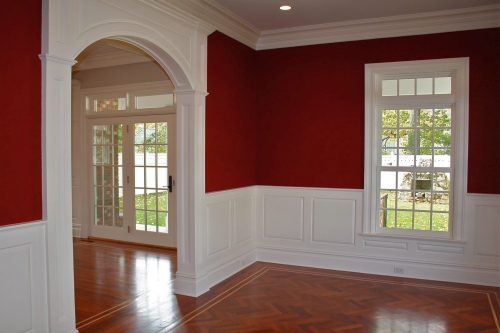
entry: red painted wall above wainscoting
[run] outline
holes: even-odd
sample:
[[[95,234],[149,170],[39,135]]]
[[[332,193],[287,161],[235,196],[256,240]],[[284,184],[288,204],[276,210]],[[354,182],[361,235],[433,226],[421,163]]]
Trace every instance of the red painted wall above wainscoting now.
[[[256,71],[258,75],[258,140],[257,185],[363,189],[364,175],[364,64],[371,63],[462,57],[470,57],[469,150],[468,173],[468,192],[479,193],[500,194],[500,28],[459,32],[328,44],[261,51],[256,52]],[[207,180],[214,176],[207,172]]]
[[[255,69],[254,60],[256,52],[252,49],[218,32],[214,32],[208,39],[208,95],[206,101],[206,192],[210,192],[256,185],[257,123],[257,82],[255,76]]]
[[[2,43],[2,50],[0,54],[0,99],[3,105],[2,109],[0,138],[2,143],[0,169],[1,180],[0,207],[0,225],[5,225],[42,219],[41,123],[41,62],[38,56],[41,51],[41,0],[24,0],[22,1],[3,1],[0,13],[0,39]]]

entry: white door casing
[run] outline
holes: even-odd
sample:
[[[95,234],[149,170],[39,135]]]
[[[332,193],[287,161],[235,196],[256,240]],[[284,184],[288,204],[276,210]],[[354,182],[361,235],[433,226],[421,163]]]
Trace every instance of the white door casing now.
[[[207,37],[214,29],[170,8],[164,11],[148,8],[154,1],[110,0],[42,0],[42,8],[42,88],[42,135],[43,219],[47,232],[47,298],[50,332],[75,332],[71,211],[71,68],[77,55],[89,45],[103,38],[117,39],[131,43],[149,53],[165,70],[171,78],[176,88],[177,100],[177,167],[178,171],[177,186],[178,195],[177,206],[178,232],[177,241],[179,261],[175,288],[176,292],[196,297],[208,289],[203,283],[203,263],[199,259],[201,251],[195,244],[201,244],[200,226],[204,215],[203,205],[205,192],[204,143],[206,80],[206,49]]]

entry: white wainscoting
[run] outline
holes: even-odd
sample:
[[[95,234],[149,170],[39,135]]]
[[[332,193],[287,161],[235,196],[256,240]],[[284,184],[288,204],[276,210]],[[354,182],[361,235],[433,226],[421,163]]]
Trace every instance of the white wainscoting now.
[[[262,261],[377,274],[487,285],[500,286],[500,195],[466,195],[464,199],[464,240],[439,240],[392,236],[368,235],[362,233],[362,210],[363,190],[303,188],[256,186],[256,236],[257,260]],[[395,267],[404,269],[404,274],[395,274]]]
[[[46,242],[46,222],[35,222],[24,224],[14,225],[0,228],[0,321],[0,332],[49,332],[48,314]]]
[[[255,246],[255,186],[205,194],[205,203],[206,208],[204,230],[203,229],[204,240],[202,249],[205,274],[208,287],[213,286],[247,266],[256,261]]]

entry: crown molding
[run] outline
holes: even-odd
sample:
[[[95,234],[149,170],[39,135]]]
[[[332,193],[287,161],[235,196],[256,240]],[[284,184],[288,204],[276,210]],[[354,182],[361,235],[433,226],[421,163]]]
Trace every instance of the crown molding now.
[[[224,7],[212,0],[152,0],[160,7],[168,8],[173,5],[178,9],[184,12],[184,14],[195,20],[207,23],[215,29],[244,44],[256,50],[261,31]]]
[[[290,47],[320,44],[393,37],[470,30],[500,27],[500,5],[487,6],[456,10],[442,11],[430,13],[416,14],[373,19],[350,21],[335,23],[262,31],[257,46],[256,50],[261,50]]]
[[[92,55],[88,57],[84,60],[73,67],[73,71],[87,70],[91,69],[114,66],[146,62],[152,61],[152,58],[142,55],[136,54],[129,52],[120,50],[120,51],[104,54],[96,55]]]

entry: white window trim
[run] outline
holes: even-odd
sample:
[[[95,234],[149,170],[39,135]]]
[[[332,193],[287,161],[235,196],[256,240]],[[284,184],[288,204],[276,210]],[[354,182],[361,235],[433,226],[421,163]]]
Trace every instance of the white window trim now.
[[[447,59],[369,64],[365,64],[365,161],[363,233],[369,235],[412,237],[430,239],[443,238],[442,234],[429,232],[429,235],[421,235],[411,230],[406,230],[396,234],[378,230],[376,228],[379,218],[378,206],[376,202],[378,188],[376,183],[377,179],[378,147],[379,137],[377,127],[375,113],[379,106],[379,101],[376,83],[380,76],[395,75],[412,75],[419,73],[451,72],[454,76],[454,81],[451,92],[457,97],[454,101],[454,114],[452,123],[453,131],[452,143],[454,150],[452,165],[454,166],[453,187],[452,194],[453,206],[451,206],[449,231],[444,238],[451,240],[464,240],[466,235],[464,233],[464,216],[463,211],[467,182],[468,140],[468,109],[469,87],[469,58],[451,58]]]

